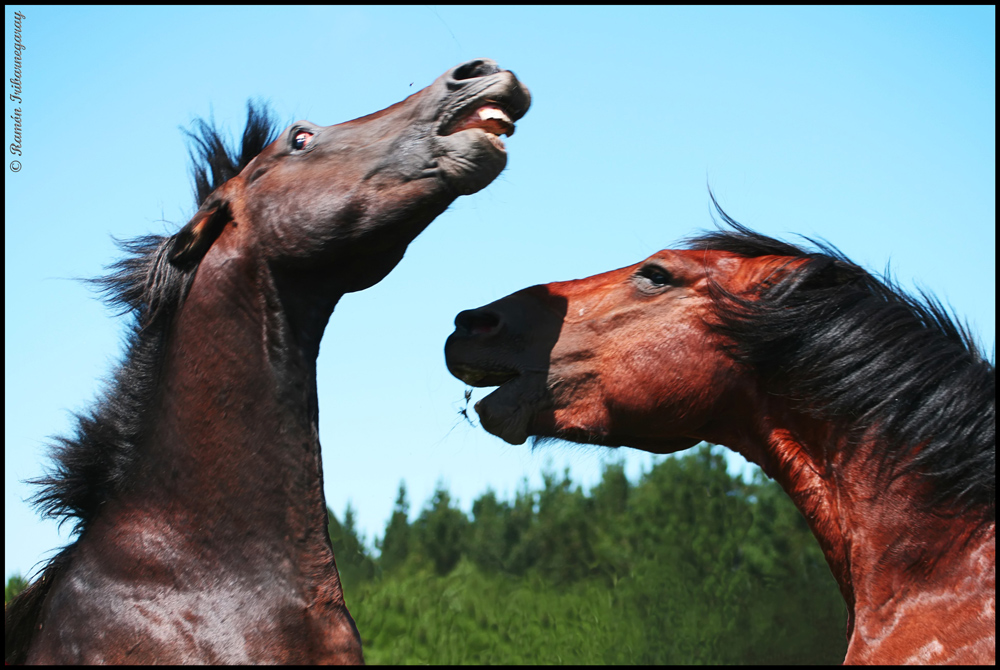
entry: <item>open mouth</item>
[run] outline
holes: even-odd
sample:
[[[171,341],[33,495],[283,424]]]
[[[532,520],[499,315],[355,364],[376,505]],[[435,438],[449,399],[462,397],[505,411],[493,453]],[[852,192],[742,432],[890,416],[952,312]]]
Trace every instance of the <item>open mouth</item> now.
[[[450,358],[448,362],[449,371],[465,383],[475,387],[496,387],[474,405],[483,427],[486,431],[499,437],[511,444],[523,444],[530,435],[532,419],[538,409],[545,406],[545,383],[536,383],[533,373],[518,371],[510,367],[489,365],[481,367],[475,364],[461,364]]]
[[[458,88],[439,102],[434,133],[435,173],[440,176],[451,191],[460,195],[467,195],[479,191],[493,181],[507,165],[507,151],[501,136],[514,134],[515,124],[530,108],[530,93],[509,71],[503,71],[477,80],[467,88]]]
[[[519,372],[512,370],[483,370],[461,365],[453,365],[448,368],[454,375],[469,385],[475,387],[486,387],[499,386],[520,376]]]
[[[441,134],[445,136],[468,130],[477,129],[483,131],[489,141],[501,151],[506,149],[500,135],[512,136],[515,131],[515,126],[509,114],[495,102],[486,102],[462,114],[456,115],[454,121],[446,125]]]
[[[497,386],[492,391],[475,403],[474,407],[479,417],[482,427],[488,432],[499,437],[510,444],[523,444],[531,434],[537,434],[536,419],[540,412],[544,414],[545,409],[552,404],[547,392],[547,385],[534,373],[521,374],[516,372],[486,371],[476,371],[468,370],[465,376],[467,383],[475,382],[475,386]]]

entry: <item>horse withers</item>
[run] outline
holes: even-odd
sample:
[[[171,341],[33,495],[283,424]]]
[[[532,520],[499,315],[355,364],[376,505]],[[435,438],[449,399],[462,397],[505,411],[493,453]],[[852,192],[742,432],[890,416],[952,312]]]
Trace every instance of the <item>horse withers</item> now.
[[[5,610],[5,660],[16,663],[306,663],[363,661],[359,635],[345,604],[328,533],[318,434],[316,358],[326,324],[341,296],[376,284],[400,261],[409,243],[459,195],[474,193],[489,184],[507,164],[503,140],[530,105],[529,92],[512,73],[479,58],[449,70],[428,87],[385,110],[326,128],[303,120],[276,134],[268,117],[252,106],[239,150],[232,149],[204,122],[193,136],[198,211],[176,235],[145,237],[122,245],[130,253],[99,281],[111,303],[136,317],[124,361],[92,410],[78,417],[76,434],[58,441],[54,465],[35,500],[45,513],[72,521],[79,537],[46,564],[38,578]]]
[[[475,405],[484,428],[514,445],[545,436],[610,447],[627,446],[662,454],[683,450],[703,440],[725,445],[762,467],[789,494],[816,536],[848,606],[848,663],[995,663],[995,369],[963,326],[956,324],[934,298],[915,299],[866,272],[827,244],[812,252],[747,230],[719,210],[729,229],[694,238],[684,250],[664,250],[635,265],[584,279],[530,287],[481,308],[460,313],[445,348],[448,370],[470,386],[500,386]]]

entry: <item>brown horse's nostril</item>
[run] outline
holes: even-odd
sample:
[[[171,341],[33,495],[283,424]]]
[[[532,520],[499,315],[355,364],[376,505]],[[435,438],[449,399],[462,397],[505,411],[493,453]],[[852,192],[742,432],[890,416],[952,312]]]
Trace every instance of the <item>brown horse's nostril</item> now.
[[[499,67],[494,61],[487,59],[476,59],[465,63],[456,67],[453,73],[454,80],[464,80],[482,77],[494,74],[500,71]]]
[[[500,329],[501,321],[500,316],[493,311],[482,309],[468,310],[461,312],[457,315],[455,320],[456,330],[461,332],[466,335],[479,336],[488,335],[496,332]]]

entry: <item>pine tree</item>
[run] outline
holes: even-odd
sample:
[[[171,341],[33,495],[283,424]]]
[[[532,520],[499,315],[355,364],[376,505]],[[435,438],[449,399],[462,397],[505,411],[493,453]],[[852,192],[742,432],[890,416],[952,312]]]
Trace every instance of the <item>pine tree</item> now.
[[[396,569],[405,562],[410,552],[410,544],[411,528],[408,522],[409,503],[407,499],[405,482],[401,480],[393,512],[381,543],[376,539],[376,547],[381,550],[379,565],[385,571],[391,571]]]
[[[449,493],[439,484],[433,495],[430,506],[423,511],[415,524],[416,535],[423,555],[431,561],[437,574],[442,575],[448,574],[457,564],[465,549],[466,532],[469,522],[464,513],[452,506]]]

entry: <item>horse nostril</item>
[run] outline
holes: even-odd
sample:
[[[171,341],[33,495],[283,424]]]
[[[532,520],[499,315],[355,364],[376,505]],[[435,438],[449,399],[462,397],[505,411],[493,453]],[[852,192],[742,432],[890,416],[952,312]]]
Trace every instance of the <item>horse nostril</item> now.
[[[462,331],[466,334],[476,336],[489,335],[499,330],[501,323],[499,315],[494,312],[480,309],[475,310],[467,310],[462,312],[457,315],[455,321],[456,329]]]
[[[463,64],[456,67],[453,73],[454,80],[464,80],[482,77],[494,74],[501,70],[494,61],[487,59],[476,59]]]

